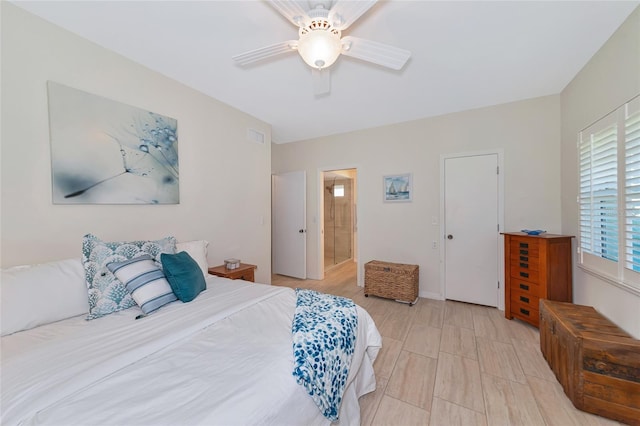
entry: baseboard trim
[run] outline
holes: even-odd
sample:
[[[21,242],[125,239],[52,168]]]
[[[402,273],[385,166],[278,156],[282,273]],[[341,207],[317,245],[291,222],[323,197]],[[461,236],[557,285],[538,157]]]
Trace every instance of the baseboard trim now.
[[[444,298],[441,294],[433,292],[420,292],[419,295],[420,297],[425,298],[437,300],[444,300]]]

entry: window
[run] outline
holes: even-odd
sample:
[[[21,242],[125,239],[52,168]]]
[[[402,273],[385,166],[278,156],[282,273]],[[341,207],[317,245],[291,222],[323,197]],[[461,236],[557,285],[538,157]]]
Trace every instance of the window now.
[[[578,145],[580,178],[579,198],[580,208],[580,238],[579,245],[581,266],[635,292],[640,292],[640,97],[636,98],[580,132]]]
[[[344,185],[335,185],[334,188],[334,196],[337,197],[344,197]]]

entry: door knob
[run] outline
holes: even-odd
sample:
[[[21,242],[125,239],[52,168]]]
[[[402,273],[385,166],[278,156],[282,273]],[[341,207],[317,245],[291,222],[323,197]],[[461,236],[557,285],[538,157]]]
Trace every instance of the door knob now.
[[[453,239],[453,235],[449,234],[448,236],[447,234],[447,239],[452,240]]]

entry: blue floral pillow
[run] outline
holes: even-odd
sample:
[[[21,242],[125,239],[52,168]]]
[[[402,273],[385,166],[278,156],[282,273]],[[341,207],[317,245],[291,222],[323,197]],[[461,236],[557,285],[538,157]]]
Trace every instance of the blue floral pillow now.
[[[161,269],[160,255],[164,253],[175,254],[176,241],[175,237],[167,237],[160,240],[152,241],[104,242],[92,234],[88,234],[83,237],[83,263],[88,289],[89,311],[88,320],[97,318],[137,305],[123,283],[119,281],[107,267],[107,263],[120,262],[146,254],[150,255]]]

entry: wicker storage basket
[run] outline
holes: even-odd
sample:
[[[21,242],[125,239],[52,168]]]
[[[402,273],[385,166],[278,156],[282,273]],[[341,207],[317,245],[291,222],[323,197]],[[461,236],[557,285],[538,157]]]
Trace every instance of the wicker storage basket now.
[[[402,264],[378,261],[374,260],[365,264],[365,281],[364,292],[366,296],[372,295],[409,303],[411,305],[417,301],[418,295],[419,271],[418,265]]]

